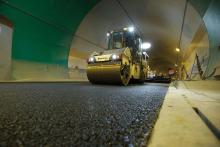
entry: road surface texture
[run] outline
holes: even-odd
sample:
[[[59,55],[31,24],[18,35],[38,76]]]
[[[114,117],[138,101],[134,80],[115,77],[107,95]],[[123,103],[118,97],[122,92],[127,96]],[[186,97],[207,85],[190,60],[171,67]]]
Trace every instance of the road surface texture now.
[[[126,87],[109,85],[92,85],[88,83],[33,83],[10,83],[8,84],[0,84],[0,147],[10,146],[29,147],[35,146],[42,147],[53,147],[60,146],[71,147],[80,146],[84,147],[88,146],[92,147],[99,146],[113,146],[117,147],[124,146],[140,146],[145,134],[150,132],[157,116],[168,88],[168,84],[156,84],[130,85]]]

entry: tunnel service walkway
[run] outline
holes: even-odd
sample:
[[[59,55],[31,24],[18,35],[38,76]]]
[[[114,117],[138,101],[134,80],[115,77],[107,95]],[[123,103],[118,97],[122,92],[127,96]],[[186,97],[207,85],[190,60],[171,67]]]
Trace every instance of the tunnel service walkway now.
[[[149,147],[154,147],[158,146],[163,147],[187,147],[219,147],[220,145],[219,137],[220,123],[220,114],[219,116],[220,108],[220,85],[219,81],[190,81],[186,82],[178,82],[178,86],[177,90],[174,86],[170,86],[163,105],[158,119],[155,126],[149,142]]]

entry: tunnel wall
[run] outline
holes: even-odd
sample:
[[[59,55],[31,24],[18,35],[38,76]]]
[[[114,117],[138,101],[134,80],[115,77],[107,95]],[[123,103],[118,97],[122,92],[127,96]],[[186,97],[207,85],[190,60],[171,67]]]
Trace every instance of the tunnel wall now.
[[[216,67],[216,71],[214,75],[220,75],[220,1],[218,0],[212,0],[204,16],[204,21],[207,28],[210,44],[210,57],[208,67],[205,73],[206,76],[209,76],[214,70]]]
[[[194,7],[198,12],[202,18],[204,16],[208,8],[210,3],[212,0],[189,0],[189,1]]]
[[[181,44],[182,56],[183,56],[182,60],[184,64],[185,70],[181,70],[182,72],[182,79],[184,79],[187,77],[187,73],[190,78],[191,79],[195,80],[199,80],[200,78],[199,72],[197,66],[196,59],[196,55],[198,55],[201,65],[203,71],[205,71],[208,65],[209,55],[209,40],[208,35],[205,24],[204,23],[203,18],[199,12],[189,3],[188,3],[186,11],[185,19],[184,23],[183,32],[181,40]]]
[[[87,74],[86,75],[87,64],[87,60],[86,60],[82,58],[71,56],[69,56],[69,65],[68,63],[69,71],[69,77],[71,80],[78,81],[88,81]]]
[[[214,76],[220,74],[220,48],[219,50],[220,42],[220,26],[219,28],[220,22],[220,1],[218,0],[190,0],[190,1],[197,10],[203,19],[208,35],[209,43],[209,57],[206,70],[204,70],[204,77],[210,78],[211,75],[212,77],[212,73]],[[214,74],[214,72],[216,68],[216,72]]]
[[[0,15],[0,80],[9,79],[10,79],[11,65],[11,58],[12,40],[13,28],[11,24],[10,25],[10,21]]]
[[[197,54],[198,55],[201,65],[202,70],[204,71],[207,69],[209,57],[209,41],[208,36],[204,23],[201,23],[200,26],[199,25],[197,29],[196,27],[196,32],[193,37],[191,42],[188,47],[185,53],[183,60],[184,65],[190,79],[196,80],[200,80],[200,77],[196,62],[195,58]],[[183,74],[183,79],[186,79],[186,74]]]
[[[188,46],[187,50],[185,55],[183,55],[183,61],[187,71],[191,79],[200,79],[197,63],[195,60],[196,53],[198,55],[199,59],[202,69],[203,73],[203,77],[206,79],[208,78],[212,78],[213,75],[219,75],[220,73],[220,64],[219,51],[220,37],[219,39],[220,32],[218,28],[218,26],[220,23],[219,19],[220,17],[220,8],[219,1],[217,0],[203,0],[202,2],[199,0],[190,0],[190,1],[193,6],[197,11],[195,14],[197,13],[199,14],[193,17],[192,18],[193,14],[186,16],[186,20],[189,22],[187,23],[189,24],[185,23],[184,28],[189,29],[187,28],[191,28],[191,30],[195,30],[196,32],[192,38],[190,44],[185,44],[185,46]],[[196,17],[202,19],[196,23],[200,25],[196,28],[192,29],[193,25],[196,21]],[[182,33],[186,35],[186,32]],[[187,17],[191,17],[190,19]],[[216,71],[215,73],[213,72]]]
[[[63,79],[68,78],[68,62],[69,50],[72,40],[74,34],[78,26],[84,17],[87,13],[99,0],[52,0],[40,0],[36,1],[30,0],[0,0],[0,14],[6,17],[12,21],[14,28],[12,50],[12,75],[13,75],[12,79],[16,80],[29,79],[35,80],[39,79],[43,79],[47,80],[49,78],[54,79],[55,78]]]

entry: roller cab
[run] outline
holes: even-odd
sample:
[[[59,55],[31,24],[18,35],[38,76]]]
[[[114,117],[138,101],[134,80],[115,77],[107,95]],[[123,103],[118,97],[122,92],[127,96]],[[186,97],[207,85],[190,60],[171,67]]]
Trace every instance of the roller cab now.
[[[94,84],[115,84],[128,85],[129,82],[132,81],[144,82],[146,75],[146,61],[144,61],[143,55],[141,49],[141,39],[136,33],[132,32],[127,29],[116,31],[112,31],[107,34],[108,40],[108,49],[98,53],[96,52],[92,53],[88,59],[87,76],[90,82]]]

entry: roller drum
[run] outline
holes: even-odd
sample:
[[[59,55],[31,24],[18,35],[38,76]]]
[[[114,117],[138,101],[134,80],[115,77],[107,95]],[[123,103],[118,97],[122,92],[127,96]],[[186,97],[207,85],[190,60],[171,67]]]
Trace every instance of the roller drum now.
[[[116,65],[97,65],[99,66],[92,65],[88,66],[87,71],[87,76],[90,82],[96,84],[118,84],[127,85],[130,79],[130,69],[125,68],[123,65],[118,64]],[[125,73],[126,75],[123,74]],[[126,73],[125,71],[126,69]]]

